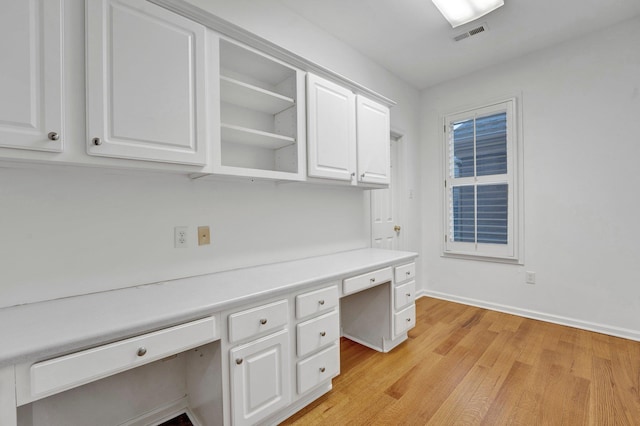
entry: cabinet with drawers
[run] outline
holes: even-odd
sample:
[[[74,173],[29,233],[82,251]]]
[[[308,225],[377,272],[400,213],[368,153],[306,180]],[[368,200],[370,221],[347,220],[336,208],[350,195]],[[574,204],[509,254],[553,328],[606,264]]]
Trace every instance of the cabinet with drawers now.
[[[219,337],[217,317],[209,317],[168,328],[42,361],[15,365],[17,420],[19,425],[56,424],[92,424],[97,426],[117,424],[152,424],[167,415],[185,412],[196,422],[203,418],[208,420],[200,424],[216,424],[215,416],[211,414],[221,409],[220,397],[221,390],[219,373],[208,367],[219,358]],[[100,394],[100,399],[90,399],[91,394]],[[161,405],[165,411],[155,411]]]
[[[408,330],[415,326],[415,262],[394,267],[394,281],[393,298],[394,302],[393,329],[393,337],[404,336]]]
[[[300,294],[295,297],[296,303],[296,319],[300,320],[296,326],[296,388],[299,396],[330,380],[339,374],[340,367],[339,352],[340,324],[338,283],[320,289]]]

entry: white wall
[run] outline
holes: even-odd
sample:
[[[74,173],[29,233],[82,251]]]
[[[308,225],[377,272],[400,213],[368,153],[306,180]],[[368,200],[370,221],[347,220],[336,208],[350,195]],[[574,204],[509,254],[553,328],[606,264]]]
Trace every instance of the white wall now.
[[[30,166],[17,163],[0,164],[0,307],[148,283],[229,269],[369,246],[368,193],[348,188],[299,184],[193,181],[182,175],[158,172],[137,172],[57,166]],[[392,110],[392,126],[406,134],[408,183],[417,194],[418,179],[412,161],[417,162],[419,93],[343,43],[287,10],[276,2],[206,1],[212,11],[268,39],[345,75],[397,101],[399,105]],[[66,108],[67,146],[84,147],[83,69],[73,61],[69,61],[66,80],[70,98]],[[412,213],[405,229],[411,230],[405,248],[416,250],[419,246],[417,198],[409,201]],[[173,249],[173,226],[190,226],[191,248]],[[66,56],[76,57],[82,37],[78,26],[69,26]],[[195,245],[195,228],[200,225],[210,225],[213,244],[201,247]],[[82,0],[67,0],[67,15],[81,19]]]
[[[422,93],[422,147],[424,239],[422,253],[426,292],[436,295],[640,339],[640,248],[639,242],[640,178],[636,164],[640,154],[640,141],[637,130],[640,109],[640,20],[634,19],[610,29],[527,56],[427,90]],[[463,107],[514,94],[521,96],[524,155],[524,266],[454,259],[441,257],[442,225],[442,115]],[[536,271],[536,285],[525,284],[524,271]]]

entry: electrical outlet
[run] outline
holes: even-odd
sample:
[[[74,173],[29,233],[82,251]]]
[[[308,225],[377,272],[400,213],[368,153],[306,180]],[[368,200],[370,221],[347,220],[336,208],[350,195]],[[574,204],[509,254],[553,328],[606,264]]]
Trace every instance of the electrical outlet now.
[[[184,226],[178,226],[174,228],[174,248],[188,248],[188,227]]]
[[[198,229],[198,244],[201,245],[206,245],[210,244],[210,231],[209,226],[199,226]]]
[[[525,277],[526,283],[531,284],[535,284],[536,282],[536,276],[535,272],[530,271],[526,271],[525,273]]]

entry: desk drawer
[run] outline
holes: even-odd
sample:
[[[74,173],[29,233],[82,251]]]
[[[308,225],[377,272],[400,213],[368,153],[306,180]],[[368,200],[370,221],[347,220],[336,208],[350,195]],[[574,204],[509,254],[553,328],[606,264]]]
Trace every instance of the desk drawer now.
[[[303,394],[321,383],[329,380],[339,374],[340,368],[340,361],[339,346],[336,344],[321,352],[302,361],[298,362],[297,367],[297,389],[299,394]]]
[[[415,305],[411,305],[411,306],[395,314],[394,315],[394,336],[397,336],[407,331],[415,326],[415,317],[416,319]]]
[[[254,308],[229,315],[229,338],[230,342],[235,342],[265,333],[266,332],[278,329],[286,325],[288,321],[288,304],[287,300],[281,300],[276,302],[260,306]]]
[[[339,315],[337,310],[297,325],[297,353],[298,357],[302,357],[318,349],[328,345],[336,341],[339,337]]]
[[[337,307],[339,298],[339,293],[337,285],[333,285],[333,286],[310,292],[299,295],[295,297],[296,309],[296,318],[299,319],[318,313],[326,311]]]
[[[395,268],[395,282],[396,284],[404,282],[415,278],[415,263],[414,262],[396,267]]]
[[[415,281],[413,281],[403,284],[394,288],[394,309],[397,310],[404,308],[404,307],[414,303],[415,299]]]
[[[217,339],[218,337],[215,325],[215,318],[211,317],[151,333],[34,364],[30,369],[31,383],[31,395],[35,396],[62,391],[123,371],[199,346]]]
[[[393,280],[392,279],[392,269],[389,267],[343,280],[343,293],[346,295]]]

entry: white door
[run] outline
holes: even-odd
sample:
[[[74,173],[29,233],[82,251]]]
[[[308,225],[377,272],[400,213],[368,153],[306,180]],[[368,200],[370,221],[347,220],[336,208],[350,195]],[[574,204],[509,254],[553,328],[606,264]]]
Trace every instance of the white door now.
[[[312,177],[328,178],[349,181],[354,179],[356,171],[356,109],[355,96],[350,90],[312,74],[307,74],[307,120],[308,142],[308,175]]]
[[[371,230],[372,240],[372,247],[395,250],[399,249],[399,241],[402,234],[402,227],[398,215],[398,203],[400,198],[397,194],[401,175],[398,163],[398,155],[399,145],[401,142],[392,138],[390,142],[387,138],[387,145],[390,145],[391,171],[392,177],[388,188],[371,190],[370,192],[371,208],[371,216],[372,226]]]
[[[255,424],[289,404],[291,393],[289,355],[289,336],[287,329],[242,346],[230,350],[230,374],[231,390],[232,424],[239,426]]]
[[[358,181],[365,183],[390,184],[390,153],[389,146],[390,124],[390,113],[389,108],[360,95],[357,95],[357,145],[358,167]]]
[[[206,62],[216,59],[209,50],[206,27],[143,0],[87,0],[87,65],[88,153],[93,155],[198,165],[206,164],[207,124],[207,88],[205,77],[217,82],[217,76],[207,76],[218,70]]]
[[[0,57],[2,61],[0,68],[0,147],[18,148],[45,151],[61,152],[63,147],[62,110],[62,56],[61,43],[62,37],[61,0],[3,0],[0,15]]]

